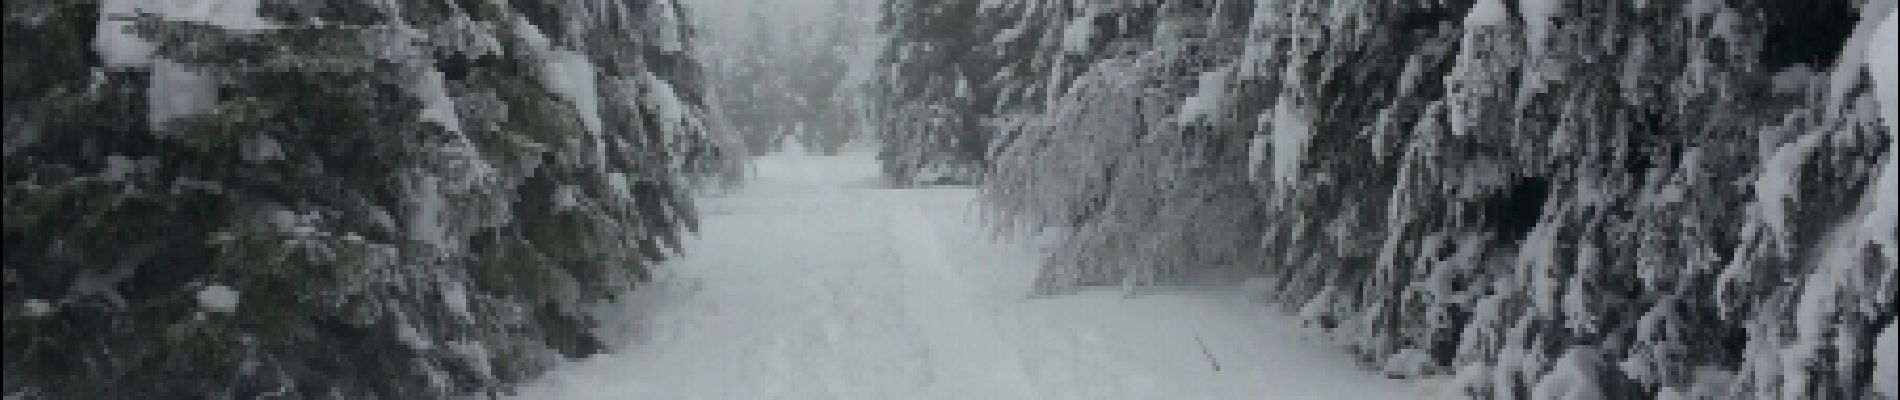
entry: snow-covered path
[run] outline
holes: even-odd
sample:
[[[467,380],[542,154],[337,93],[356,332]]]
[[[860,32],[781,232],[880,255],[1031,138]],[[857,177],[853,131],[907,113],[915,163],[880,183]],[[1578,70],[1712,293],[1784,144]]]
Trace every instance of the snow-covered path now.
[[[615,327],[626,341],[613,353],[568,365],[522,390],[522,399],[1397,399],[1419,397],[1412,384],[1377,377],[1353,367],[1345,353],[1302,338],[1300,329],[1233,289],[1171,290],[1128,299],[1113,291],[1032,300],[1025,297],[1038,258],[1028,244],[993,243],[973,215],[971,189],[884,189],[878,183],[876,163],[867,154],[835,157],[775,156],[760,158],[755,180],[739,193],[701,200],[705,224],[680,257],[662,268],[653,284],[619,306],[628,323]]]

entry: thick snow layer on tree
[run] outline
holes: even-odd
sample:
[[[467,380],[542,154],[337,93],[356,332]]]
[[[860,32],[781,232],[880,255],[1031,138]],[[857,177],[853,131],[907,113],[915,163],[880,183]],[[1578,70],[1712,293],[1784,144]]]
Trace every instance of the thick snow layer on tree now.
[[[1876,84],[1882,119],[1891,132],[1900,132],[1900,9],[1889,13],[1874,34],[1875,41],[1868,47],[1866,60],[1868,69]]]
[[[1092,22],[1093,16],[1086,14],[1077,17],[1068,23],[1067,28],[1063,30],[1062,45],[1064,50],[1070,52],[1083,52],[1088,50],[1089,43],[1094,34]]]
[[[1598,357],[1594,349],[1573,349],[1557,360],[1551,372],[1532,389],[1531,400],[1603,400],[1607,398],[1600,390],[1596,371],[1601,367],[1595,364]]]
[[[258,17],[258,0],[108,0],[100,3],[101,14],[93,46],[106,65],[116,67],[151,67],[153,72],[148,93],[149,121],[155,125],[164,123],[176,117],[204,112],[212,108],[217,102],[215,80],[175,63],[153,58],[153,44],[127,31],[131,26],[130,18],[142,13],[169,20],[197,22],[219,27],[251,31],[273,28],[276,24]]]
[[[449,97],[445,88],[445,77],[441,71],[433,67],[422,67],[417,81],[415,90],[425,105],[420,115],[425,120],[437,123],[450,132],[460,133],[463,131],[460,122],[460,118],[456,115],[455,102]]]
[[[546,83],[555,94],[574,105],[587,129],[597,134],[602,133],[604,126],[600,113],[599,96],[594,66],[584,54],[571,51],[549,50],[546,59],[547,72],[544,76]]]
[[[1875,81],[1881,116],[1890,134],[1890,138],[1883,166],[1868,196],[1869,209],[1861,227],[1862,235],[1876,240],[1880,240],[1888,260],[1900,259],[1900,246],[1895,237],[1896,225],[1900,225],[1900,140],[1891,139],[1900,135],[1900,9],[1890,13],[1877,32],[1876,38],[1892,39],[1877,42],[1869,48],[1868,67]]]
[[[1478,0],[1476,4],[1471,8],[1466,17],[1465,22],[1467,27],[1495,25],[1505,23],[1508,17],[1507,12],[1500,0]]]
[[[656,45],[661,49],[668,52],[683,52],[686,48],[685,41],[681,36],[682,29],[677,7],[673,0],[657,0],[655,6],[659,9],[656,13],[657,19],[651,28],[657,33],[653,39],[657,41]]]
[[[1028,298],[1039,252],[1025,243],[994,243],[974,216],[976,191],[962,188],[882,189],[875,160],[868,154],[827,157],[783,154],[759,158],[757,179],[737,194],[702,200],[708,218],[682,258],[660,268],[655,284],[636,293],[608,313],[628,316],[615,327],[626,339],[615,352],[561,368],[518,394],[521,399],[731,398],[864,399],[1392,399],[1429,397],[1409,382],[1376,377],[1318,338],[1306,338],[1296,319],[1281,316],[1237,286],[1159,289],[1131,298],[1118,289],[1088,290],[1069,296]]]
[[[1205,118],[1211,118],[1219,111],[1228,91],[1228,78],[1232,71],[1226,68],[1221,68],[1204,72],[1199,75],[1197,89],[1194,95],[1187,97],[1182,103],[1178,117],[1180,124],[1190,124]]]
[[[201,307],[209,311],[228,313],[237,311],[240,301],[240,292],[230,286],[214,284],[203,287],[196,293],[196,297]]]
[[[22,310],[26,315],[36,317],[49,315],[56,311],[57,307],[53,303],[43,299],[27,299],[22,302]]]
[[[152,70],[150,90],[148,92],[148,119],[155,127],[178,117],[206,112],[217,105],[216,90],[216,82],[211,78],[172,62],[161,60],[149,60]]]
[[[1900,397],[1900,323],[1890,323],[1883,331],[1877,341],[1875,352],[1877,360],[1877,366],[1874,373],[1874,386],[1876,391],[1890,397]]]
[[[1271,172],[1276,184],[1289,184],[1298,179],[1299,168],[1308,142],[1313,136],[1312,123],[1303,110],[1289,98],[1282,98],[1270,113],[1262,114],[1260,127],[1268,131],[1271,139]]]
[[[1526,46],[1532,49],[1532,54],[1541,54],[1553,22],[1552,18],[1559,10],[1561,0],[1519,0],[1518,11],[1523,20],[1525,32]]]
[[[668,132],[674,132],[680,130],[689,118],[687,114],[690,110],[681,100],[670,84],[656,76],[645,74],[644,79],[645,89],[647,94],[643,100],[646,107],[668,126]]]

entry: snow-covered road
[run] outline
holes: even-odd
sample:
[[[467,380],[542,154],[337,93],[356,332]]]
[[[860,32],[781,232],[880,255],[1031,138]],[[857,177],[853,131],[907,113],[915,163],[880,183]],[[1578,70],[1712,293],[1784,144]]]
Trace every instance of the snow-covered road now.
[[[886,189],[880,185],[875,161],[868,155],[829,157],[783,155],[760,158],[754,181],[738,193],[701,200],[705,223],[682,257],[665,264],[653,284],[615,307],[624,322],[612,327],[626,341],[609,354],[568,365],[523,389],[519,399],[1396,399],[1421,397],[1411,383],[1377,377],[1356,368],[1344,352],[1303,337],[1295,323],[1248,299],[1237,289],[1167,290],[1130,299],[1113,290],[1050,298],[1025,298],[1038,256],[1029,244],[994,242],[974,218],[973,189]]]

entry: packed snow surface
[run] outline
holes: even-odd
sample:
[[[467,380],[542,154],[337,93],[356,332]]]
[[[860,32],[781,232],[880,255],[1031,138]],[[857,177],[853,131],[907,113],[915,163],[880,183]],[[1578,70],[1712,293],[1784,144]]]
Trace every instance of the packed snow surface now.
[[[655,282],[609,309],[612,335],[625,340],[611,352],[565,366],[518,392],[520,399],[1394,399],[1429,397],[1412,383],[1376,376],[1357,367],[1344,351],[1330,346],[1237,287],[1163,288],[1130,297],[1115,289],[1052,297],[1027,296],[1040,254],[1026,241],[994,242],[976,219],[975,190],[957,187],[888,189],[871,154],[836,156],[775,155],[758,159],[754,182],[736,193],[702,200],[705,219],[699,236],[686,244],[685,255],[656,270]]]

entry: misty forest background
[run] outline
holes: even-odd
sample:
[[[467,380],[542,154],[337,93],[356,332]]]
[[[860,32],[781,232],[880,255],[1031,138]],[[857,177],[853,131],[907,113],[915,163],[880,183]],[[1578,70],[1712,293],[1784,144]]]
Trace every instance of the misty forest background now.
[[[9,398],[432,398],[503,393],[565,360],[604,351],[589,307],[635,288],[695,227],[694,197],[744,181],[748,157],[796,145],[823,155],[873,145],[892,185],[978,185],[998,235],[1056,237],[1036,286],[1043,296],[1094,286],[1150,287],[1210,276],[1270,281],[1270,298],[1386,375],[1444,377],[1472,398],[1523,399],[1539,388],[1589,387],[1611,398],[1900,398],[1895,385],[1900,129],[1895,0],[1447,0],[1443,1],[1237,0],[841,0],[803,11],[655,0],[253,0],[254,7],[202,7],[189,0],[18,0],[5,3],[5,392]]]

